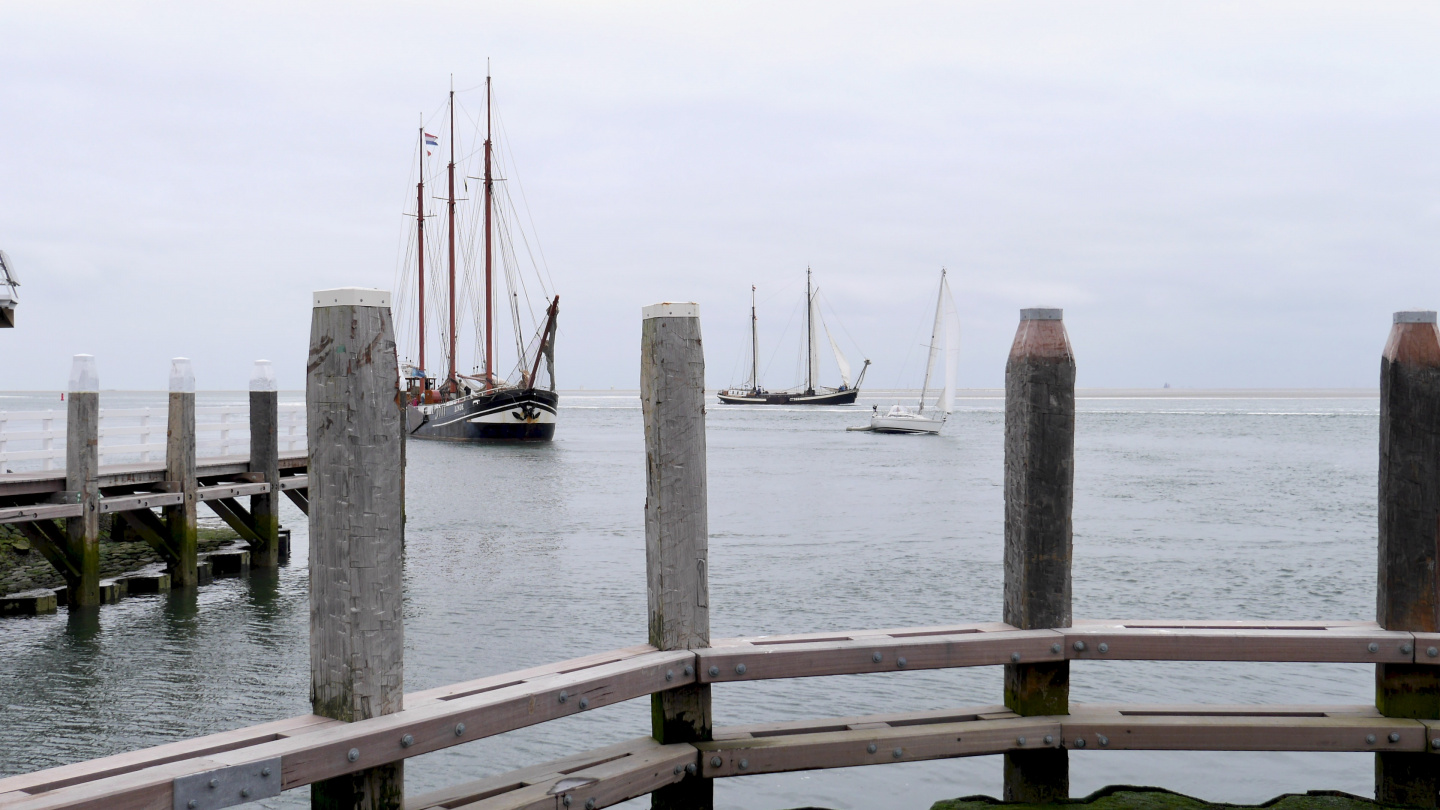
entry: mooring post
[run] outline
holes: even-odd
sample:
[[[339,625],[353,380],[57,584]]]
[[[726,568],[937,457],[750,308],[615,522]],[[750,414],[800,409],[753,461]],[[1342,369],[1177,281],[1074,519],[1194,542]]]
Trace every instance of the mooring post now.
[[[660,650],[688,650],[710,646],[707,567],[708,539],[704,389],[704,359],[697,303],[664,303],[643,308],[640,379],[646,454],[646,489],[645,516],[649,641]],[[694,684],[652,695],[652,734],[662,744],[710,741],[712,728],[710,686]],[[713,783],[708,779],[692,776],[652,793],[652,808],[668,810],[707,810],[713,806]]]
[[[1377,622],[1386,630],[1434,633],[1440,628],[1437,618],[1437,544],[1440,540],[1440,337],[1434,311],[1403,311],[1394,313],[1392,329],[1382,354],[1380,382],[1380,440]],[[1384,716],[1418,719],[1440,719],[1440,667],[1411,664],[1379,664],[1376,675],[1376,706]],[[1433,753],[1376,753],[1376,801],[1385,804],[1437,807],[1437,768]]]
[[[1071,588],[1075,361],[1059,308],[1022,309],[1021,319],[1006,366],[1005,475],[1004,621],[1022,630],[1067,627],[1071,624]],[[1068,753],[1064,748],[1050,748],[1004,754],[1004,800],[1040,804],[1069,798]],[[1069,664],[1064,661],[1005,665],[1005,705],[1021,716],[1068,714]]]
[[[166,456],[166,479],[175,484],[184,495],[183,503],[164,507],[163,511],[170,549],[175,557],[166,563],[174,588],[198,586],[197,494],[196,459],[195,380],[192,363],[187,357],[172,358],[169,380]]]
[[[73,606],[95,606],[100,604],[99,575],[99,518],[98,455],[99,433],[98,372],[93,354],[74,355],[69,381],[66,441],[66,490],[75,493],[84,510],[82,516],[65,520],[66,546],[65,553],[78,576],[67,594],[68,603]]]
[[[399,373],[388,292],[373,289],[345,288],[315,292],[306,386],[307,436],[308,442],[312,705],[314,713],[350,723],[402,710],[403,694],[401,419],[397,406]],[[403,803],[403,762],[373,765],[372,751],[362,746],[353,749],[351,773],[312,785],[312,808],[352,810],[400,809]]]
[[[279,506],[281,495],[279,475],[278,412],[278,394],[276,380],[271,362],[267,360],[256,360],[249,383],[250,472],[262,474],[271,488],[269,492],[251,496],[250,504],[255,532],[262,542],[252,543],[250,563],[253,568],[276,568],[279,564]]]

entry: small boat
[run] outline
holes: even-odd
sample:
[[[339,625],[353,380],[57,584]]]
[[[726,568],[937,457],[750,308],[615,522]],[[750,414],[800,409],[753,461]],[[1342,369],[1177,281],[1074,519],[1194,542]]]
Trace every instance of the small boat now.
[[[942,269],[934,321],[929,347],[925,377],[917,409],[913,409],[901,404],[894,405],[882,415],[875,405],[869,425],[847,427],[848,431],[866,431],[883,433],[938,434],[953,409],[954,388],[959,341],[958,318],[946,276],[946,271]],[[938,399],[928,410],[925,402],[935,370],[937,356],[944,350],[944,386]]]
[[[758,364],[758,326],[755,303],[755,286],[752,284],[752,303],[751,322],[752,344],[750,374],[745,386],[722,390],[717,394],[721,403],[741,405],[834,405],[853,404],[858,396],[860,385],[871,361],[865,358],[859,377],[852,384],[850,379],[851,367],[825,324],[819,310],[818,288],[812,288],[811,271],[807,268],[806,306],[807,364],[806,378],[803,387],[777,392],[768,392],[760,382]],[[817,321],[825,331],[841,375],[841,386],[833,388],[818,386],[820,360]]]
[[[550,295],[543,278],[537,278],[545,306],[541,315],[529,314],[535,326],[532,334],[522,322],[522,312],[528,308],[529,293],[518,279],[516,240],[502,232],[497,239],[493,223],[497,219],[515,226],[514,212],[498,210],[492,163],[491,80],[487,74],[482,177],[483,211],[464,218],[483,225],[483,273],[471,288],[472,273],[464,269],[457,273],[457,220],[454,89],[450,91],[449,111],[450,131],[447,206],[448,288],[438,293],[449,319],[440,324],[446,373],[438,380],[426,367],[426,296],[425,159],[429,146],[438,146],[438,138],[425,132],[423,121],[419,133],[419,181],[416,192],[415,271],[415,330],[418,361],[400,364],[407,398],[406,430],[413,438],[470,442],[499,440],[544,441],[554,439],[559,403],[554,372],[559,295]],[[512,372],[505,376],[497,349],[498,316],[495,263],[497,252],[508,291],[506,297],[515,340],[516,358]],[[457,320],[458,305],[467,300],[475,303],[474,322],[479,363],[471,375],[458,370],[457,335],[465,326]],[[472,251],[475,239],[467,235],[466,241]]]
[[[15,310],[19,303],[15,288],[19,286],[19,282],[10,259],[4,252],[0,250],[0,328],[13,328],[15,324]]]

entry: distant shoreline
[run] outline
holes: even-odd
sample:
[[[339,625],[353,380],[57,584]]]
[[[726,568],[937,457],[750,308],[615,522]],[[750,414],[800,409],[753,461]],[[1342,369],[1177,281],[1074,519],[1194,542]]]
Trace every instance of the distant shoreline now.
[[[1081,388],[1075,393],[1078,399],[1344,399],[1379,398],[1379,389],[1349,388],[1267,388],[1262,389],[1236,388],[1199,389],[1177,388]],[[591,389],[560,389],[561,395],[623,396],[639,396],[638,389],[595,388]],[[1004,390],[1000,388],[958,389],[955,396],[959,399],[1004,399]],[[880,389],[866,388],[861,391],[861,397],[917,395],[920,389]],[[0,391],[0,397],[48,395],[58,398],[62,392],[58,390],[20,391]],[[165,394],[163,389],[103,389],[101,393],[146,393]],[[199,390],[203,394],[246,394],[244,389]],[[303,389],[280,390],[282,394],[303,395]],[[713,396],[718,389],[706,389],[707,396]]]

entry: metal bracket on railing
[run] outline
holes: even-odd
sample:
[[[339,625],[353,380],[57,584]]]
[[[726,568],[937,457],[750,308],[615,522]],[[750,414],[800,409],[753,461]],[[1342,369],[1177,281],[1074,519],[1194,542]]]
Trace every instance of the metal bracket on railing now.
[[[275,757],[263,761],[227,767],[175,778],[173,782],[173,810],[217,810],[280,795],[281,791],[281,757]]]

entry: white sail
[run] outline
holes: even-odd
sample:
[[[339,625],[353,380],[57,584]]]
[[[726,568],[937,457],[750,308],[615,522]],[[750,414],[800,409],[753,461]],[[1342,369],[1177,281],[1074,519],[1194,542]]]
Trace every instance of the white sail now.
[[[843,385],[847,389],[851,387],[851,368],[848,362],[826,324],[822,321],[822,326],[824,326],[826,335],[830,343],[839,370]]]
[[[819,373],[819,346],[817,338],[816,322],[818,318],[818,287],[812,292],[807,289],[809,311],[808,324],[808,366],[807,387],[818,389]]]
[[[944,389],[938,407],[944,414],[952,413],[955,389],[958,375],[957,368],[960,341],[958,315],[946,278],[942,273],[940,297],[944,312],[939,317],[943,320],[945,361]]]

